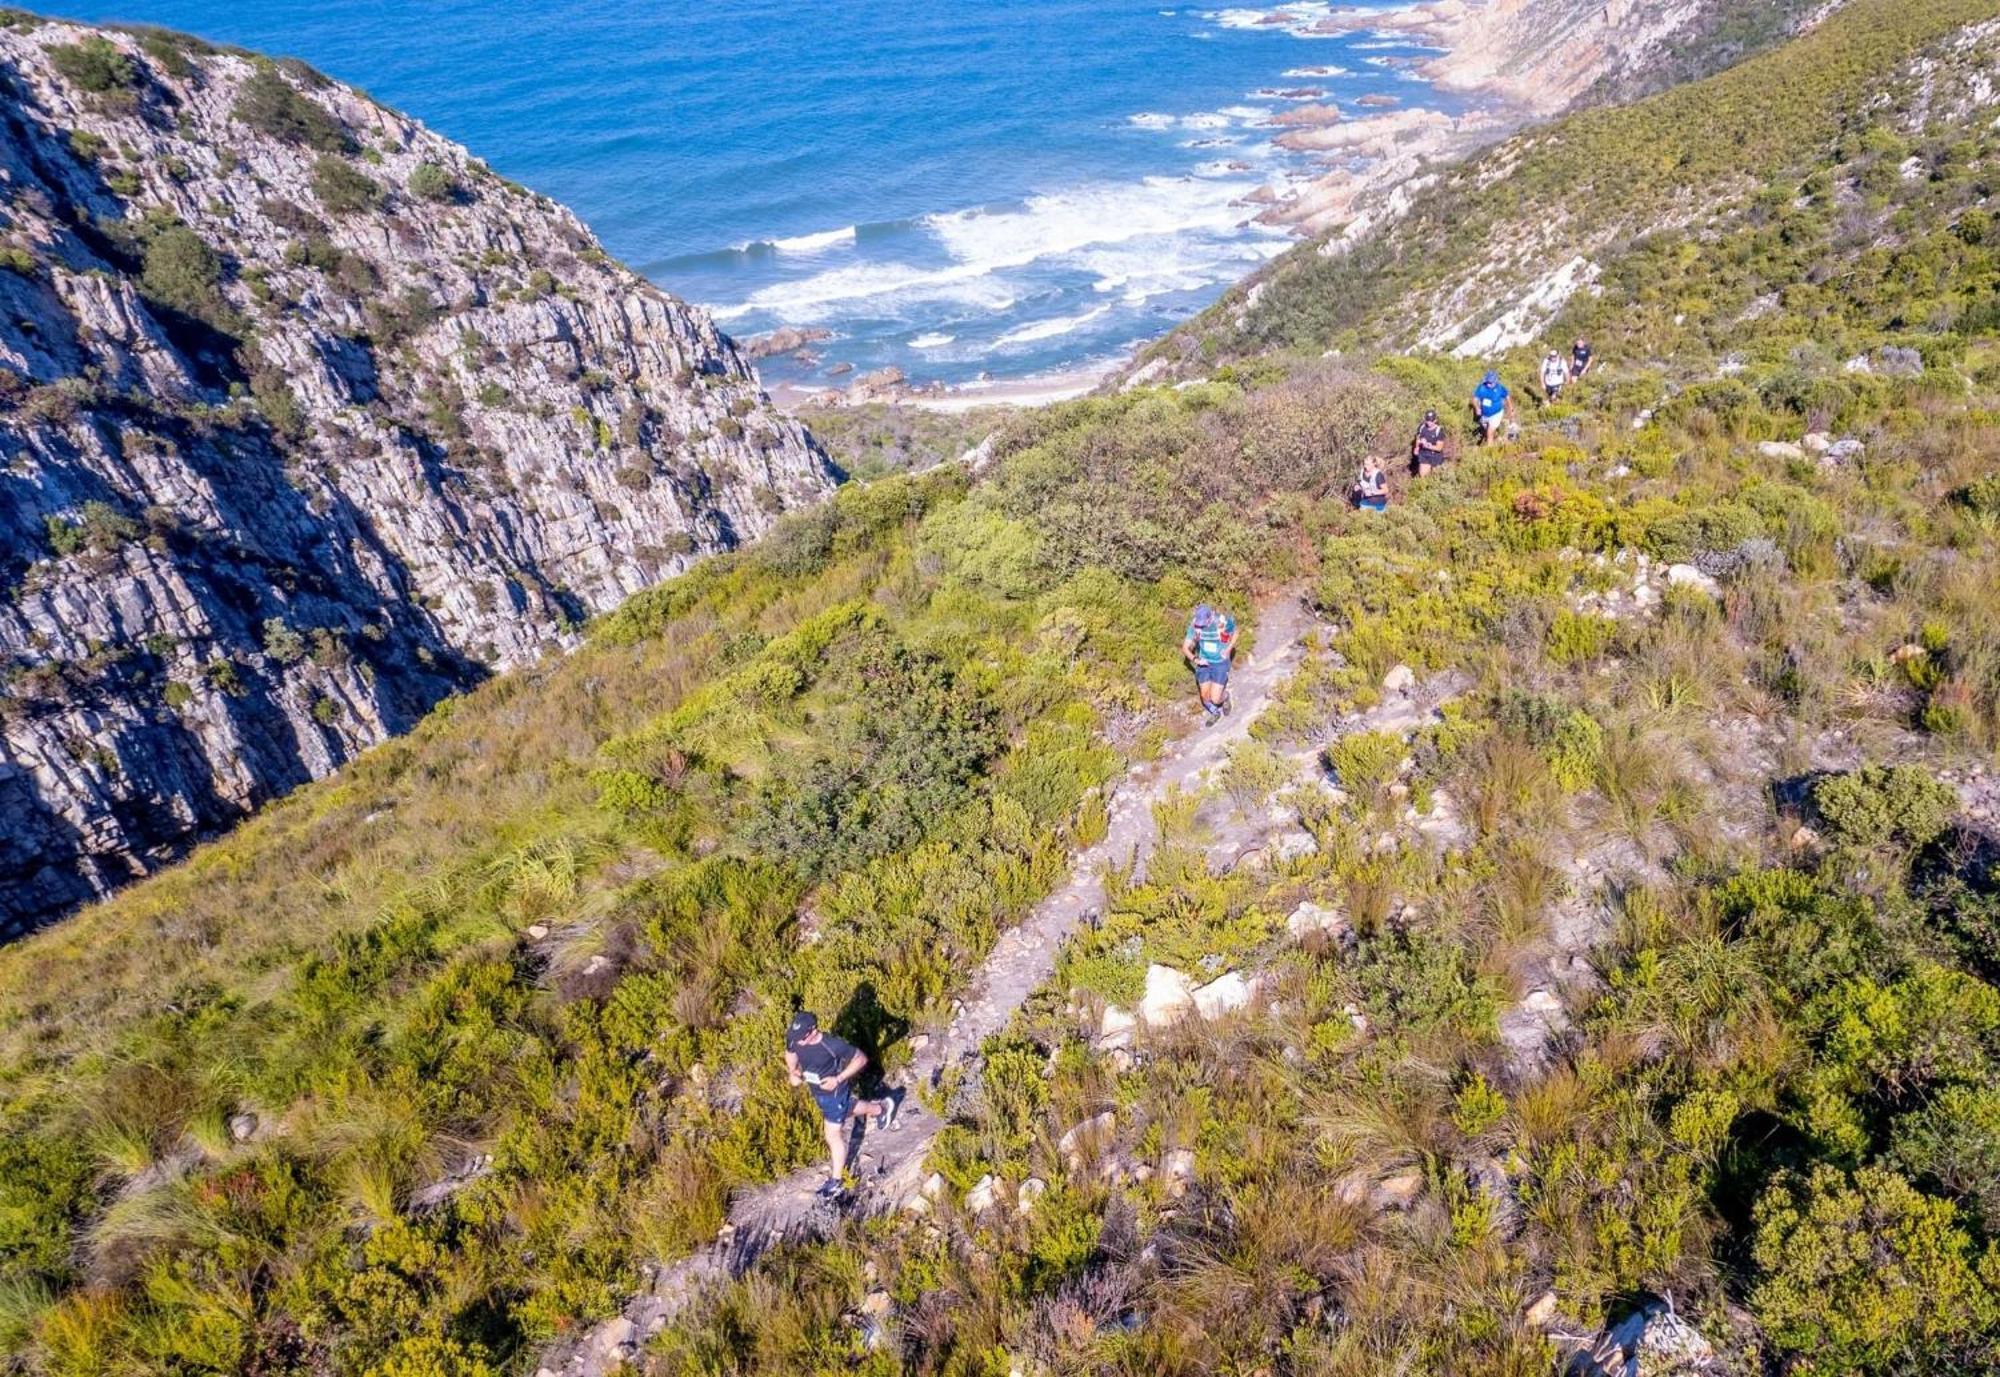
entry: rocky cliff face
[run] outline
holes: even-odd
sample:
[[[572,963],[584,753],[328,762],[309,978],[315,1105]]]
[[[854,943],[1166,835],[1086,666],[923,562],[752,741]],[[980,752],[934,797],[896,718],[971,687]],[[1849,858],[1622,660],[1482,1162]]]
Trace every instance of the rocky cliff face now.
[[[753,374],[709,319],[612,263],[574,216],[496,176],[449,141],[308,70],[161,34],[112,32],[16,17],[0,23],[0,759],[0,934],[24,929],[175,856],[196,838],[411,724],[446,693],[565,642],[580,619],[765,529],[778,513],[826,494],[836,475],[804,429],[770,409]]]
[[[1532,0],[1436,0],[1414,11],[1437,16],[1437,32],[1450,53],[1424,67],[1424,73],[1441,84],[1497,96],[1537,114],[1553,114],[1585,101],[1626,101],[1711,73],[1752,52],[1769,47],[1842,0],[1819,0],[1817,13],[1809,10],[1813,0]]]

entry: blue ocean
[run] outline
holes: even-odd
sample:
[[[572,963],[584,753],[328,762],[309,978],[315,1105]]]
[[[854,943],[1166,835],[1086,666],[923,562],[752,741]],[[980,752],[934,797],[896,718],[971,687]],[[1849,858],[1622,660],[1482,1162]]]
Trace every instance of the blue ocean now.
[[[1289,239],[1256,223],[1251,193],[1313,171],[1310,161],[1276,149],[1271,119],[1287,107],[1376,96],[1443,105],[1409,70],[1424,51],[1382,34],[1313,32],[1328,6],[1308,1],[1273,11],[1179,8],[1148,0],[934,0],[901,6],[855,0],[750,0],[694,6],[496,0],[118,0],[65,7],[82,19],[152,22],[306,61],[420,118],[513,178],[573,207],[617,256],[677,295],[706,306],[739,338],[787,324],[832,332],[809,363],[780,357],[762,365],[767,381],[814,387],[887,365],[950,384],[1046,377],[1100,366],[1197,311]]]

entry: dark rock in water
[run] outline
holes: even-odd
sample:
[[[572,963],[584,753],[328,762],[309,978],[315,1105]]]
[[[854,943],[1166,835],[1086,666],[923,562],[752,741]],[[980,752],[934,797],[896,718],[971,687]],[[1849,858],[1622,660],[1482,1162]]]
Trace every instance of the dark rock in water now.
[[[802,426],[768,407],[746,362],[709,319],[615,264],[566,210],[500,179],[458,147],[353,90],[230,54],[187,50],[170,65],[129,34],[51,22],[0,29],[0,184],[7,186],[0,314],[0,934],[17,932],[107,892],[416,721],[445,694],[574,641],[579,622],[828,493],[834,476]],[[77,88],[48,53],[100,33],[131,67],[131,88],[112,101]]]
[[[833,339],[833,332],[823,328],[805,328],[788,326],[738,343],[739,351],[751,360],[801,352],[809,345]]]
[[[908,377],[900,367],[890,366],[859,375],[850,387],[850,395],[852,400],[863,400],[886,397],[904,386]]]
[[[827,368],[826,372],[828,377],[836,377],[843,376],[853,373],[855,367],[852,363],[843,361],[834,364]]]

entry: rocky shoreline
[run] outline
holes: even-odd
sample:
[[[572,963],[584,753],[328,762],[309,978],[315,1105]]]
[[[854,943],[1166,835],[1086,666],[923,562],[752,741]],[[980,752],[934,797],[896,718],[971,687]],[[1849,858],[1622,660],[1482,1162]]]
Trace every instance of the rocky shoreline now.
[[[1432,91],[1470,100],[1455,113],[1413,97],[1373,94],[1351,101],[1353,113],[1319,87],[1298,87],[1269,93],[1302,102],[1273,115],[1265,124],[1276,147],[1313,160],[1305,176],[1262,184],[1239,202],[1248,222],[1286,229],[1336,255],[1386,221],[1399,218],[1440,167],[1576,104],[1604,82],[1631,82],[1704,15],[1702,0],[1426,0],[1394,9],[1273,7],[1244,26],[1283,29],[1302,39],[1367,32],[1435,50],[1435,57],[1396,59]],[[790,409],[889,402],[960,410],[998,399],[1029,406],[1078,394],[1123,369],[1124,365],[1079,370],[1054,387],[1049,379],[987,382],[954,388],[911,379],[895,368],[854,375],[843,387],[779,389],[779,401]],[[786,328],[748,342],[744,349],[755,358],[783,354],[815,363],[827,333]],[[1291,73],[1302,77],[1323,69],[1300,67]]]
[[[1276,148],[1311,156],[1317,167],[1296,181],[1266,183],[1242,199],[1245,222],[1288,229],[1303,239],[1338,233],[1340,243],[1399,213],[1431,165],[1457,158],[1558,107],[1521,95],[1516,83],[1489,69],[1479,49],[1492,44],[1491,30],[1517,21],[1530,0],[1432,0],[1397,10],[1340,9],[1302,25],[1296,11],[1273,8],[1258,25],[1291,28],[1303,37],[1371,30],[1444,51],[1434,60],[1412,61],[1412,71],[1441,89],[1491,97],[1458,115],[1382,93],[1364,96],[1350,103],[1364,114],[1352,115],[1318,86],[1271,92],[1302,103],[1274,114],[1265,125]],[[846,380],[830,386],[779,385],[773,397],[788,410],[886,402],[955,410],[990,404],[1037,405],[1086,393],[1124,365],[1116,360],[1049,377],[982,381],[955,387],[911,378],[899,367],[860,372],[836,363],[824,376]],[[740,342],[750,358],[786,357],[814,366],[836,342],[827,331],[787,326]]]

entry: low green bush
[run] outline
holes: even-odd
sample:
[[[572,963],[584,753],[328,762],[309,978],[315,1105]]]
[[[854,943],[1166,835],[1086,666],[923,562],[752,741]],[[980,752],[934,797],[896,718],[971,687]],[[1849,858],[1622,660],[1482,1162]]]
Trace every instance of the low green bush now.
[[[1866,848],[1899,847],[1912,851],[1929,843],[1944,831],[1960,807],[1956,793],[1919,765],[1867,766],[1852,772],[1823,779],[1814,788],[1813,801],[1837,844]]]
[[[338,155],[351,155],[357,146],[351,133],[317,102],[300,92],[273,66],[260,66],[241,86],[231,112],[233,118],[257,132],[289,144]]]
[[[377,212],[385,202],[386,194],[381,186],[356,168],[342,156],[327,154],[317,159],[312,170],[312,186],[315,196],[326,211],[338,217]]]
[[[85,91],[100,95],[131,90],[140,83],[138,64],[114,42],[102,35],[93,35],[76,43],[51,46],[45,50],[50,61],[64,77]]]

